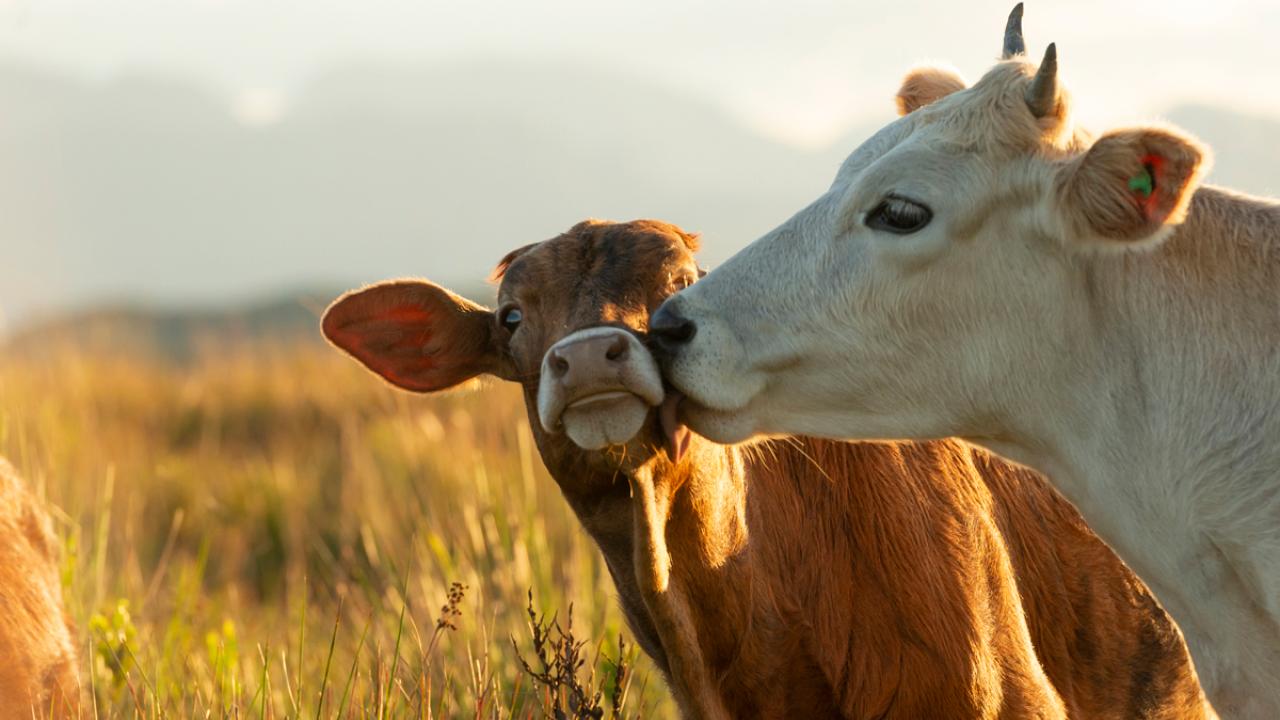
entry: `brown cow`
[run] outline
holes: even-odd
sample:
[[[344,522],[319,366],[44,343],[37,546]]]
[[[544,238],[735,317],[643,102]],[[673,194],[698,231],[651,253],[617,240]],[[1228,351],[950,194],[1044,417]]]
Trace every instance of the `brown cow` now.
[[[0,457],[0,720],[75,716],[79,710],[79,688],[76,673],[76,654],[69,622],[63,607],[58,545],[49,525],[49,520],[9,463]]]
[[[996,717],[1185,718],[1210,716],[1179,633],[1147,590],[1039,477],[958,442],[849,444],[808,439],[778,440],[745,447],[719,446],[677,430],[654,362],[642,342],[650,313],[668,296],[696,279],[695,238],[664,222],[612,224],[588,220],[555,239],[516,250],[500,264],[499,310],[494,313],[425,281],[403,280],[374,285],[339,298],[323,318],[325,336],[400,388],[426,392],[444,389],[484,373],[521,383],[542,457],[581,521],[603,551],[632,630],[666,675],[684,714],[695,717],[992,718]]]

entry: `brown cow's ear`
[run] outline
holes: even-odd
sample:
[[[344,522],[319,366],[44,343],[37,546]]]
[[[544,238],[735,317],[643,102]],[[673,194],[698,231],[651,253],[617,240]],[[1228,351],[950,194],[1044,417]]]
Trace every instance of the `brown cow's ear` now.
[[[904,116],[924,106],[932,103],[950,94],[966,88],[966,82],[956,73],[948,69],[931,67],[914,69],[907,74],[895,99],[900,117]]]
[[[491,311],[432,283],[416,280],[398,280],[380,283],[343,295],[328,308],[320,324],[325,337],[374,372],[399,387],[419,392],[430,392],[447,389],[484,373],[504,375],[499,354],[493,343],[494,319]]]
[[[697,232],[689,232],[676,228],[687,249],[691,252],[699,252],[701,245],[701,233]]]
[[[1157,243],[1184,219],[1191,198],[1208,168],[1208,150],[1197,141],[1177,131],[1159,128],[1138,128],[1108,133],[1095,142],[1085,154],[1064,167],[1056,179],[1057,204],[1069,238],[1087,243],[1126,247],[1141,243]]]

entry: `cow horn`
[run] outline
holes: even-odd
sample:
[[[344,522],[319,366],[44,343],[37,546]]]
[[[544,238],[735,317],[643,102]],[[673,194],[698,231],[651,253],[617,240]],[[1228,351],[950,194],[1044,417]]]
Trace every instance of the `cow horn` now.
[[[1047,48],[1041,64],[1032,83],[1026,92],[1025,99],[1033,115],[1038,118],[1042,118],[1056,111],[1058,99],[1057,80],[1057,62],[1056,47],[1055,43],[1050,43]]]
[[[1023,3],[1019,2],[1012,10],[1007,21],[1003,44],[1002,59],[1007,59],[1026,54],[1026,49],[1022,29]]]

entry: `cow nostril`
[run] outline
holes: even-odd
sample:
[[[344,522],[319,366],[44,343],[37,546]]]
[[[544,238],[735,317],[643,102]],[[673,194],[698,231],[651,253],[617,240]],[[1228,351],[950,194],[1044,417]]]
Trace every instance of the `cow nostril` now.
[[[557,351],[553,351],[550,355],[550,368],[554,377],[562,377],[568,373],[569,369],[569,362]]]
[[[656,337],[659,343],[668,347],[672,347],[690,342],[696,334],[697,328],[694,322],[680,315],[670,304],[665,302],[651,318],[649,329],[650,334]]]
[[[611,343],[606,351],[606,360],[613,362],[618,362],[626,359],[628,354],[628,343],[626,338],[622,337],[618,337]]]

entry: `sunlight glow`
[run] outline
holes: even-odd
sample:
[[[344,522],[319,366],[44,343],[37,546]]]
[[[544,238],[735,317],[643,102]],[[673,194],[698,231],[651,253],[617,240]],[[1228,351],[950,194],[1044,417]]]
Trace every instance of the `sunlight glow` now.
[[[277,91],[267,88],[251,88],[243,91],[234,98],[232,110],[233,117],[244,126],[251,127],[265,127],[277,123],[285,113],[285,104],[283,96]]]

